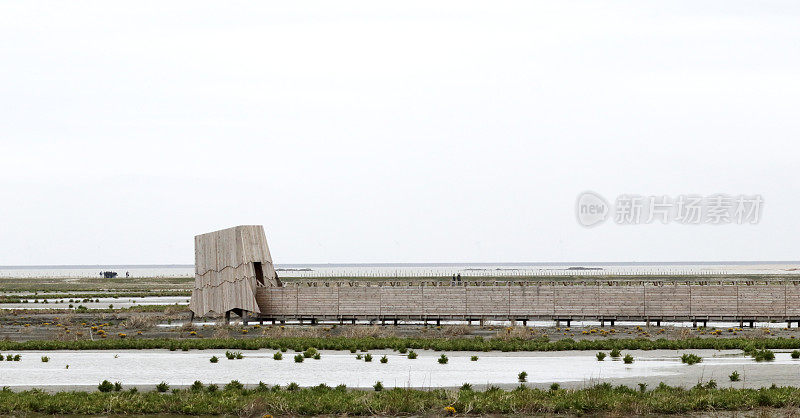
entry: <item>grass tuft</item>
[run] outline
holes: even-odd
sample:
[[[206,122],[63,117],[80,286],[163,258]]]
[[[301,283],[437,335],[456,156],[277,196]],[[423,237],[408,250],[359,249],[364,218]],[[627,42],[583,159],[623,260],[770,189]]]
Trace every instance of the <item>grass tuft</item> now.
[[[693,365],[702,361],[701,357],[694,354],[686,354],[686,353],[681,356],[681,362],[688,365]]]

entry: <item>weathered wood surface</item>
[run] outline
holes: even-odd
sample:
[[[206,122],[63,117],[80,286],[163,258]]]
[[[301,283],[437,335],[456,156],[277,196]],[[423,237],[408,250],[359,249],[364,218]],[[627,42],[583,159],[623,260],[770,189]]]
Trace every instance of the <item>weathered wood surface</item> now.
[[[577,318],[655,319],[764,320],[800,320],[800,283],[790,281],[753,284],[742,282],[723,282],[712,284],[685,282],[666,282],[662,284],[646,282],[605,283],[516,283],[435,285],[388,282],[365,285],[342,282],[320,281],[289,286],[257,289],[256,298],[263,317],[334,317],[381,318],[404,317],[431,318],[504,318],[508,319]]]
[[[258,313],[260,309],[255,298],[256,288],[263,285],[257,284],[254,263],[261,263],[266,285],[274,286],[278,284],[265,236],[263,226],[245,225],[195,236],[195,283],[189,307],[197,315],[203,316],[210,312],[222,313],[235,309]]]
[[[196,278],[189,309],[201,316],[209,312],[224,313],[232,310],[247,311],[265,317],[301,318],[305,317],[338,318],[442,318],[465,319],[487,318],[510,319],[544,319],[593,318],[687,320],[800,320],[800,282],[791,280],[741,281],[674,281],[640,280],[561,282],[417,282],[390,281],[366,283],[327,281],[295,283],[284,287],[277,278],[262,226],[249,225],[236,227],[195,236]],[[258,280],[254,263],[260,263],[263,271],[263,283]]]

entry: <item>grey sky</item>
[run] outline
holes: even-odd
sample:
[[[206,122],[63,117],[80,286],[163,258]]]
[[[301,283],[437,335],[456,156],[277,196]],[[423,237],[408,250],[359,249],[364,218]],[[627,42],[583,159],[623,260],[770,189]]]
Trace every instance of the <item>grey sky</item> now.
[[[0,10],[0,264],[189,263],[193,261],[193,235],[238,224],[264,224],[277,263],[325,262],[797,260],[800,196],[797,177],[800,124],[800,9],[796,2],[530,2],[458,2],[230,2],[58,2],[3,1]],[[574,220],[575,197],[587,189],[611,198],[619,194],[763,194],[765,201],[762,223],[753,226],[613,225],[584,229]]]

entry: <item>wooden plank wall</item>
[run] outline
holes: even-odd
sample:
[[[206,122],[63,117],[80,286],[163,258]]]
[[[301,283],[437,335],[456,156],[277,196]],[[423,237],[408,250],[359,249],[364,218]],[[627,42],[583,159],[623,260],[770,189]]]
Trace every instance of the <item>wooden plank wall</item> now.
[[[649,283],[571,284],[507,283],[477,285],[403,284],[386,282],[379,285],[350,284],[342,282],[319,282],[311,285],[303,284],[284,287],[259,288],[256,297],[263,316],[308,317],[439,317],[463,318],[474,317],[513,318],[676,318],[753,318],[770,319],[800,318],[800,285],[792,282],[778,282],[750,285],[736,282],[709,284],[679,282],[659,284]]]
[[[264,275],[268,285],[277,285],[275,272],[269,252],[263,227],[255,225],[234,227],[195,236],[195,283],[189,307],[196,314],[202,316],[212,311],[219,314],[235,309],[240,309],[251,312],[259,313],[260,309],[255,297],[257,284],[255,278],[254,262],[261,262]]]

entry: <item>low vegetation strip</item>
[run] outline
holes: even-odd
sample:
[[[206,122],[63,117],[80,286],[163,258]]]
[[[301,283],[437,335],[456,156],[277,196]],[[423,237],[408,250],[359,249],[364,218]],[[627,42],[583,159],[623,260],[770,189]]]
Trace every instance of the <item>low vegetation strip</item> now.
[[[39,391],[12,392],[6,389],[0,392],[0,414],[36,413],[49,414],[173,414],[210,415],[225,414],[242,416],[271,415],[397,415],[496,414],[584,414],[588,413],[645,414],[673,414],[714,410],[741,411],[761,407],[782,408],[800,406],[800,388],[778,387],[755,389],[711,389],[700,387],[685,389],[661,385],[653,390],[643,391],[607,384],[576,390],[559,389],[555,384],[551,390],[520,388],[508,391],[493,388],[485,391],[475,391],[466,386],[461,390],[441,390],[388,389],[379,391],[348,390],[343,387],[332,388],[325,386],[301,389],[293,385],[283,388],[242,389],[240,384],[230,384],[219,390],[215,384],[212,390],[197,383],[191,388],[167,393],[126,391],[123,384],[120,392],[64,392],[49,394]]]
[[[63,300],[78,303],[83,301],[87,302],[83,299],[112,298],[131,298],[154,297],[191,297],[191,291],[144,291],[101,293],[37,293],[26,295],[0,296],[0,303],[23,303],[23,301],[44,300]]]
[[[140,305],[121,308],[109,308],[89,309],[77,304],[77,306],[70,308],[52,308],[30,309],[18,309],[14,308],[10,309],[0,308],[0,314],[14,314],[21,315],[44,314],[85,313],[93,313],[91,314],[106,313],[143,312],[169,313],[186,312],[189,310],[188,305],[180,305],[176,304],[164,305]]]
[[[354,338],[346,337],[288,337],[270,338],[266,337],[246,338],[189,338],[181,339],[159,338],[136,338],[89,340],[56,340],[0,341],[0,351],[38,350],[135,349],[232,349],[245,350],[268,349],[288,349],[304,351],[310,348],[321,350],[365,350],[390,349],[402,351],[409,349],[424,349],[440,351],[553,351],[576,350],[642,350],[665,349],[673,350],[690,349],[740,349],[750,353],[760,349],[800,349],[800,340],[781,338],[746,339],[742,338],[695,338],[678,340],[658,339],[622,339],[580,340],[564,339],[552,342],[545,339],[490,339],[479,337],[469,338],[427,338],[371,337]]]

